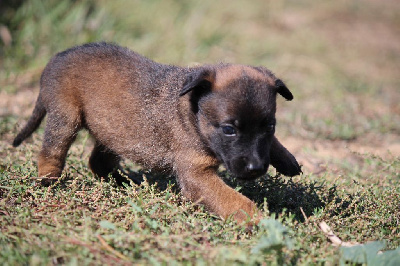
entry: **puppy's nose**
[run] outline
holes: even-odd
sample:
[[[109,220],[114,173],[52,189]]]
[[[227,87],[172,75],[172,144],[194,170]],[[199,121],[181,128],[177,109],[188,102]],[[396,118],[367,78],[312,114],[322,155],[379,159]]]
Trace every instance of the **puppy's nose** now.
[[[246,169],[248,173],[252,176],[259,176],[265,173],[266,169],[266,167],[261,163],[249,162],[246,168]]]

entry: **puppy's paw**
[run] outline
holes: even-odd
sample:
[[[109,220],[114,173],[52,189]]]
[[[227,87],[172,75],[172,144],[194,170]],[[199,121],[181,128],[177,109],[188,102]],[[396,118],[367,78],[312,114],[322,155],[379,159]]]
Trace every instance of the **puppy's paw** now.
[[[45,187],[48,187],[54,184],[59,180],[60,180],[60,177],[44,177],[39,179],[40,180],[40,184]]]
[[[302,173],[301,167],[298,163],[294,156],[288,152],[289,153],[285,155],[286,159],[282,160],[280,157],[281,160],[271,160],[271,164],[275,167],[278,172],[286,176],[290,176],[290,177],[298,175]]]
[[[275,167],[278,172],[284,175],[289,176],[293,176],[298,175],[302,173],[301,168],[296,159],[278,140],[276,137],[274,137],[271,145],[270,154],[270,161],[271,165]]]

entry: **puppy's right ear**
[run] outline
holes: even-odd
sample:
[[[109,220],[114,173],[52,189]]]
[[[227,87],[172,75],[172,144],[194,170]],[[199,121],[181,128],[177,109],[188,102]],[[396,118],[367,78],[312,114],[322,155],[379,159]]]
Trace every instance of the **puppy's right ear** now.
[[[189,92],[193,90],[201,90],[197,92],[201,93],[210,90],[213,82],[214,82],[215,78],[215,71],[211,69],[207,68],[199,68],[192,71],[192,72],[188,74],[181,90],[179,96],[183,96]]]

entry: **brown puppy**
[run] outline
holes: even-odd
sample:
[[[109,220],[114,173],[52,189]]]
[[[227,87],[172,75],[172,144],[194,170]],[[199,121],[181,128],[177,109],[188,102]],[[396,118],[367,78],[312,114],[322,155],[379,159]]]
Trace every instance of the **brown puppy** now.
[[[80,129],[86,128],[96,141],[89,163],[92,170],[98,176],[106,177],[111,173],[117,178],[121,178],[115,170],[119,167],[120,155],[154,170],[169,171],[176,174],[184,196],[194,201],[202,203],[211,211],[225,218],[233,214],[236,221],[243,221],[255,213],[256,207],[254,203],[225,184],[215,173],[222,162],[231,174],[242,179],[253,179],[265,174],[270,163],[282,174],[291,176],[299,174],[301,170],[296,160],[279,142],[274,136],[275,129],[276,93],[280,94],[288,100],[292,100],[293,96],[282,81],[278,79],[266,68],[226,64],[211,65],[189,68],[158,64],[126,48],[104,43],[95,43],[75,47],[60,53],[53,57],[44,70],[40,81],[41,89],[31,118],[15,139],[12,145],[17,146],[35,131],[46,114],[48,115],[41,152],[38,161],[39,177],[59,177],[63,169],[67,152]]]

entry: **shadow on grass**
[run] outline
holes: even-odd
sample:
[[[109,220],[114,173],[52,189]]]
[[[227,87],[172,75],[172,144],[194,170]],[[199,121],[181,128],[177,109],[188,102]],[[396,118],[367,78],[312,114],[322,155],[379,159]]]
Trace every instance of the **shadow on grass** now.
[[[271,176],[266,175],[254,181],[239,181],[229,176],[228,172],[221,172],[220,177],[224,180],[226,184],[235,189],[258,204],[261,208],[266,200],[269,212],[278,214],[284,212],[293,214],[295,219],[302,222],[305,220],[304,214],[306,217],[313,216],[316,209],[322,208],[332,201],[338,202],[342,200],[336,194],[336,187],[327,187],[323,185],[319,185],[314,182],[309,183],[295,182],[290,178],[282,177],[281,175]],[[130,172],[129,176],[134,178],[136,183],[145,177],[150,185],[155,185],[158,190],[164,190],[171,185],[174,192],[179,193],[180,189],[175,178],[172,176],[139,171],[140,172]],[[343,201],[341,205],[345,208],[349,204]]]
[[[350,205],[354,205],[358,203],[362,200],[350,194],[339,196],[336,186],[328,186],[325,184],[319,184],[315,182],[301,181],[295,182],[292,178],[284,177],[278,174],[274,176],[265,175],[253,181],[244,181],[236,180],[225,171],[218,173],[226,184],[246,196],[257,204],[262,209],[266,201],[270,213],[282,214],[280,213],[292,214],[297,221],[304,222],[306,217],[314,216],[318,209],[324,208],[330,216],[340,216],[345,217],[350,216],[353,210]],[[154,185],[157,190],[162,191],[169,189],[176,194],[180,193],[180,189],[177,181],[175,177],[167,174],[163,174],[140,170],[135,171],[129,170],[123,170],[117,179],[110,177],[103,180],[112,183],[116,186],[129,186],[130,182],[126,180],[129,179],[140,186],[145,179],[150,186]],[[68,175],[59,180],[58,186],[64,186],[64,182],[72,178]]]
[[[280,175],[272,176],[264,176],[254,181],[238,181],[231,177],[225,172],[219,174],[227,185],[235,189],[253,201],[259,206],[263,206],[265,200],[270,213],[281,213],[285,211],[294,215],[294,219],[303,222],[305,219],[304,214],[308,217],[314,215],[314,210],[325,207],[328,202],[341,200],[335,196],[336,187],[327,188],[322,185],[318,185],[315,183],[303,184],[305,183],[295,182],[291,179],[286,179]],[[174,177],[157,174],[140,173],[145,176],[150,185],[156,184],[157,189],[162,190],[167,189],[168,185],[173,185],[173,190],[177,193],[181,192],[176,180]],[[138,174],[135,174],[137,179]]]
[[[305,219],[304,214],[308,217],[314,215],[314,210],[325,206],[327,202],[334,199],[333,190],[331,196],[329,191],[327,196],[326,192],[325,194],[326,188],[315,183],[306,184],[299,182],[295,182],[291,179],[285,178],[279,175],[273,176],[266,175],[253,181],[244,182],[235,180],[226,175],[221,176],[227,184],[233,188],[240,187],[239,193],[240,192],[255,202],[259,206],[263,206],[265,200],[266,201],[269,212],[278,214],[284,212],[293,214],[295,219],[303,222]]]

